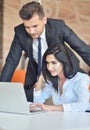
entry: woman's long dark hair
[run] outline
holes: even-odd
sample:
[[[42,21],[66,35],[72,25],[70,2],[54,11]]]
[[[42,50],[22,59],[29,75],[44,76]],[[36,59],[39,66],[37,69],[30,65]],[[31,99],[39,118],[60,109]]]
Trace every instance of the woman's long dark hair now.
[[[57,44],[53,46],[48,48],[45,53],[43,57],[42,66],[42,71],[45,81],[48,82],[48,80],[52,82],[53,86],[57,91],[58,89],[58,77],[56,76],[51,76],[51,75],[48,70],[47,67],[46,59],[47,55],[52,54],[54,55],[57,60],[63,64],[64,73],[65,77],[70,79],[71,78],[79,71],[80,71],[79,65],[79,61],[75,54],[65,45],[63,45],[59,43],[60,44]]]

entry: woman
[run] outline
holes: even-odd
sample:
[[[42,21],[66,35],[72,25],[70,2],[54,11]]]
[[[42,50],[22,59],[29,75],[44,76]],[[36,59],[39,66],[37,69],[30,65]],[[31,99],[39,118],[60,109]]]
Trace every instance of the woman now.
[[[34,108],[38,107],[44,110],[49,111],[86,111],[88,107],[89,101],[89,93],[88,89],[90,82],[89,76],[85,73],[79,68],[79,64],[78,60],[72,59],[73,52],[72,55],[68,47],[63,47],[62,44],[57,44],[57,47],[56,45],[53,47],[47,49],[43,57],[42,68],[42,72],[43,76],[41,79],[42,83],[43,81],[43,77],[44,77],[46,84],[44,88],[40,88],[41,84],[37,85],[40,86],[35,88],[34,93],[34,102],[31,106],[30,104],[30,110],[33,111],[34,109]],[[46,100],[47,99],[51,97],[52,96],[53,105],[46,105],[44,104]]]

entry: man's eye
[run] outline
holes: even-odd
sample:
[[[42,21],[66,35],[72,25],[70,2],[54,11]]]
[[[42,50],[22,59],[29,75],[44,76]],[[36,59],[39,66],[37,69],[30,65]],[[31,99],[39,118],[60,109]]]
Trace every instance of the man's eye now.
[[[26,27],[24,28],[29,29],[29,27]]]
[[[37,27],[37,25],[36,25],[32,27]]]

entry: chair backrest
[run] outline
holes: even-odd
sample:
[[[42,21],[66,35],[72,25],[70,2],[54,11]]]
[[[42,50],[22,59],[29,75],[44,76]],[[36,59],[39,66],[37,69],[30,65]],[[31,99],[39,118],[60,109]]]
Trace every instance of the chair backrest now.
[[[25,80],[26,70],[15,70],[15,71],[12,77],[11,82],[15,82],[22,83],[24,85]]]

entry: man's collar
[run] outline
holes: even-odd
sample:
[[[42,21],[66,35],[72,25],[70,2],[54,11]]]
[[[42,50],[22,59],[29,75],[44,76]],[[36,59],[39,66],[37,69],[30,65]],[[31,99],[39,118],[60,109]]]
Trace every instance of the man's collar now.
[[[40,36],[42,39],[45,39],[45,27],[44,30]]]

